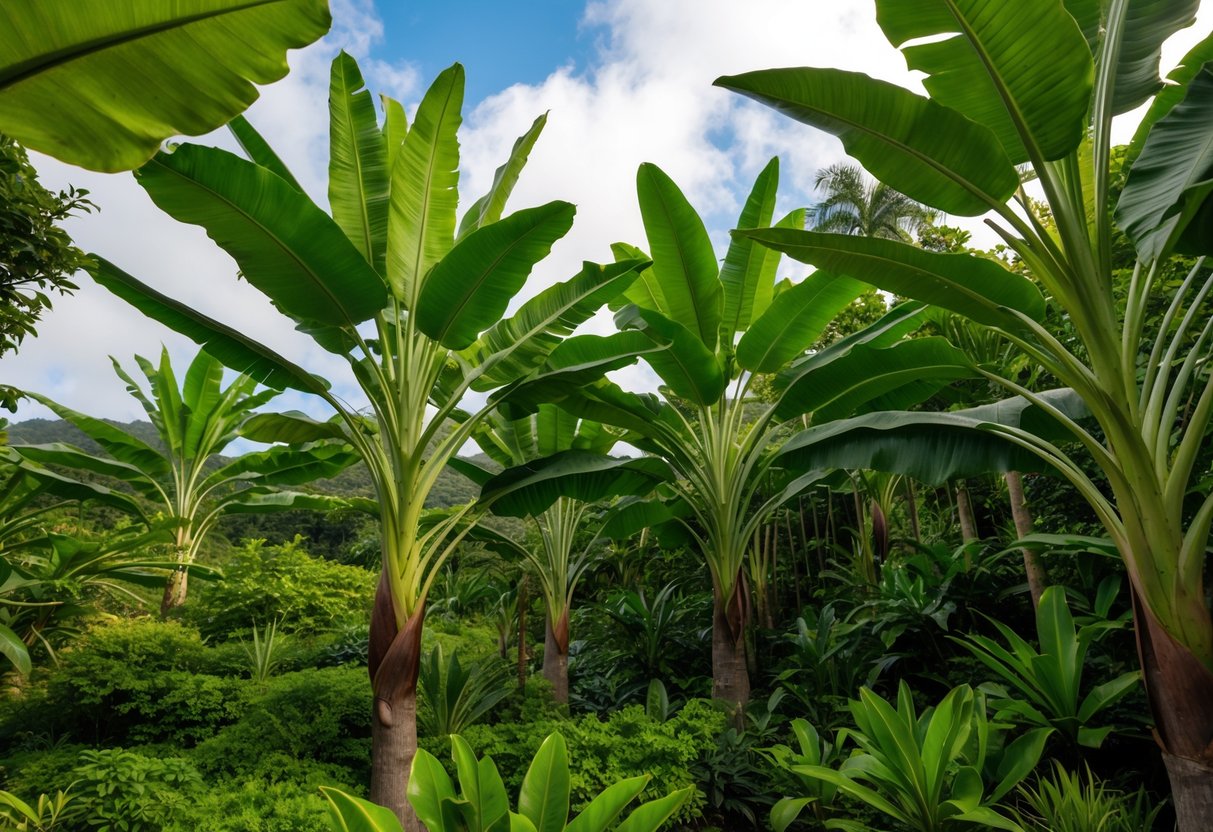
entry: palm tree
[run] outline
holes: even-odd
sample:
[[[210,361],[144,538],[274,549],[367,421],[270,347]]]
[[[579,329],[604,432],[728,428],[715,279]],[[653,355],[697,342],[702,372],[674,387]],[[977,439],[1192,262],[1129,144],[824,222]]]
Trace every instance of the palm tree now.
[[[937,216],[934,212],[881,182],[867,177],[860,166],[839,162],[817,172],[814,188],[824,192],[824,199],[809,210],[809,219],[814,230],[819,231],[907,241],[912,240],[912,235],[926,227]]]

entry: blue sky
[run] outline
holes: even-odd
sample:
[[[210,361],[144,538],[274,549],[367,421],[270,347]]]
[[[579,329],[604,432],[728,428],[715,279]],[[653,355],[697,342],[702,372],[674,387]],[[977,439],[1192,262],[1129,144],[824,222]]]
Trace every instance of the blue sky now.
[[[520,299],[577,272],[583,260],[610,262],[612,241],[644,242],[633,183],[639,163],[655,162],[677,182],[703,217],[721,255],[752,180],[773,155],[782,160],[778,214],[812,202],[814,172],[845,157],[837,140],[710,85],[716,76],[775,66],[836,66],[920,89],[919,82],[875,25],[869,0],[555,0],[432,2],[333,0],[334,28],[322,41],[291,54],[291,75],[266,89],[247,114],[319,204],[326,207],[328,65],[340,48],[357,57],[371,87],[415,107],[430,79],[456,59],[468,69],[461,141],[461,205],[484,193],[513,142],[541,112],[549,112],[548,124],[513,195],[513,209],[564,198],[579,208],[573,230],[535,271]],[[197,228],[177,224],[157,210],[129,174],[96,175],[36,156],[35,162],[47,187],[86,187],[102,211],[70,222],[68,229],[81,247],[102,255],[161,291],[258,338],[333,383],[355,405],[359,394],[342,363],[301,336],[254,290],[235,279],[235,265]],[[78,294],[60,300],[18,354],[5,359],[5,383],[38,392],[96,416],[132,420],[142,413],[110,369],[110,354],[129,366],[133,355],[156,356],[165,344],[178,366],[185,366],[197,349],[82,277]],[[1207,9],[1195,27],[1176,37],[1163,58],[1166,69],[1211,27]],[[653,386],[653,375],[639,366],[623,371],[623,383],[636,389]],[[284,396],[277,405],[328,417],[321,406],[297,396]],[[222,131],[192,140],[235,148]],[[16,419],[49,415],[41,406],[24,405]],[[803,266],[784,264],[780,277],[803,275]],[[611,329],[609,316],[590,322],[599,332]],[[1132,116],[1121,127],[1121,141],[1131,134]],[[980,219],[956,222],[979,230]]]
[[[603,33],[599,27],[579,27],[584,5],[576,0],[527,0],[518,3],[499,0],[469,0],[460,3],[381,0],[374,5],[384,25],[385,37],[372,54],[385,60],[413,62],[426,79],[458,60],[468,69],[467,99],[476,102],[514,83],[539,84],[556,68],[571,63],[584,69],[594,55],[594,40]]]

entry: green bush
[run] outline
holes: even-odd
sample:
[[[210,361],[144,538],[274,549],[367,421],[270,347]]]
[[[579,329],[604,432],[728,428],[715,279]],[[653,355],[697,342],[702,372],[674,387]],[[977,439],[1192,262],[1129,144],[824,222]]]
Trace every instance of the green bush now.
[[[377,579],[373,573],[359,567],[342,565],[310,556],[300,547],[301,537],[278,546],[265,546],[262,541],[250,541],[223,567],[224,579],[201,586],[201,591],[182,609],[185,619],[196,624],[205,635],[223,638],[250,630],[256,624],[282,619],[282,630],[312,632],[368,619]]]
[[[345,666],[292,672],[268,680],[264,685],[250,686],[240,719],[197,747],[193,757],[201,770],[209,775],[258,776],[277,781],[295,779],[300,766],[320,765],[344,780],[362,782],[369,777],[370,741],[370,687],[364,667]]]
[[[696,784],[695,766],[715,751],[726,721],[725,715],[706,700],[692,700],[666,722],[657,722],[648,717],[641,706],[631,706],[614,713],[605,722],[592,713],[573,720],[550,718],[525,723],[513,722],[469,726],[463,735],[478,756],[491,756],[503,777],[508,792],[517,793],[529,764],[545,738],[558,730],[565,738],[569,750],[572,809],[579,812],[594,796],[619,780],[649,773],[653,780],[640,799],[650,800],[682,787]],[[706,799],[699,787],[675,817],[681,823],[701,816]],[[420,745],[441,761],[451,758],[448,738],[425,738]]]
[[[73,815],[82,819],[86,827],[104,832],[158,832],[189,809],[194,793],[200,790],[202,782],[198,772],[190,762],[182,758],[153,758],[119,748],[81,752],[81,763],[73,771]]]
[[[259,778],[221,782],[198,797],[190,811],[166,826],[164,832],[332,832],[326,805],[318,790],[320,784],[332,784],[340,781],[331,776],[309,777],[298,780],[274,782]]]
[[[211,736],[221,727],[239,717],[246,681],[209,673],[215,658],[202,641],[197,631],[177,623],[137,619],[110,623],[94,628],[74,647],[63,654],[62,664],[50,674],[47,687],[47,712],[52,724],[43,725],[44,730],[65,731],[80,740],[128,745],[161,742],[187,747]]]

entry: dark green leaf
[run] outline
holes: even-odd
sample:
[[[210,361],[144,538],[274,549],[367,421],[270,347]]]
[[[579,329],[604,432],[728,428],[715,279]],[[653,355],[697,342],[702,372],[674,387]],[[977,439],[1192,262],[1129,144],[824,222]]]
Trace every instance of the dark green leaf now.
[[[1035,320],[1043,319],[1046,303],[1039,289],[1029,279],[1009,271],[994,261],[965,254],[945,254],[926,251],[911,245],[890,240],[785,229],[766,229],[734,232],[749,236],[798,260],[832,272],[865,281],[879,288],[957,312],[979,323],[1014,330],[1023,328],[1019,320],[1001,307],[1020,312]]]
[[[177,135],[200,135],[216,129],[247,108],[258,96],[257,88],[287,75],[286,50],[310,44],[328,31],[331,21],[326,0],[198,0],[176,3],[141,0],[137,2],[81,4],[75,0],[8,0],[0,5],[0,130],[27,146],[73,164],[106,172],[134,169],[154,154],[162,140]]]
[[[386,143],[378,125],[373,98],[354,59],[342,50],[332,63],[329,95],[330,117],[330,154],[328,196],[333,219],[366,260],[381,275],[385,274],[387,222],[390,177],[388,168]]]
[[[832,69],[791,68],[765,70],[716,79],[715,84],[751,97],[788,116],[840,137],[846,150],[881,181],[913,199],[951,214],[973,217],[1007,201],[1020,184],[1018,175],[992,131],[951,109],[899,87],[861,74]]]
[[[414,312],[419,330],[452,350],[470,346],[484,330],[501,319],[511,299],[520,290],[534,265],[547,256],[554,242],[564,236],[572,225],[575,208],[569,203],[557,201],[535,208],[521,210],[506,218],[476,230],[460,241],[425,277]]]
[[[738,365],[753,372],[774,373],[780,370],[791,360],[798,357],[821,336],[829,322],[866,289],[866,285],[850,278],[832,275],[824,271],[818,271],[778,296],[744,334],[737,345],[736,356]]]
[[[351,328],[382,310],[388,299],[384,283],[332,219],[277,175],[221,149],[185,144],[170,153],[160,153],[139,171],[138,180],[160,208],[179,221],[202,226],[213,239],[236,260],[245,279],[268,296],[287,315],[329,325]]]

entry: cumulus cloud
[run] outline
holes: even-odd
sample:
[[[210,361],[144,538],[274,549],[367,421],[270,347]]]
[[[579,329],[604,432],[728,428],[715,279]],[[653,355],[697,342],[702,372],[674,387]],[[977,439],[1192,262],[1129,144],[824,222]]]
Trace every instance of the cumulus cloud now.
[[[549,122],[512,199],[515,207],[565,198],[579,206],[575,228],[538,270],[526,293],[576,273],[582,260],[608,261],[611,241],[644,239],[635,197],[635,170],[642,161],[656,162],[677,181],[704,217],[721,254],[751,180],[773,154],[782,157],[781,212],[811,202],[815,170],[845,158],[838,141],[710,84],[717,76],[776,66],[808,65],[851,69],[920,90],[920,83],[875,25],[870,5],[806,0],[592,0],[579,21],[597,44],[588,66],[562,65],[539,84],[510,86],[466,110],[462,142],[464,206],[484,191],[513,143],[539,113],[550,111]],[[68,182],[90,189],[103,211],[72,223],[69,229],[82,247],[98,252],[168,294],[256,336],[304,366],[334,380],[341,394],[357,404],[358,395],[340,361],[292,330],[259,293],[234,279],[235,265],[197,228],[178,224],[158,211],[130,176],[90,174],[40,157],[37,162],[46,185],[61,188]],[[156,354],[162,341],[183,365],[194,345],[154,324],[82,277],[80,294],[60,301],[19,355],[5,360],[5,382],[34,389],[95,415],[128,419],[140,413],[110,371],[107,355]],[[319,204],[326,205],[328,66],[340,47],[359,58],[372,90],[386,92],[414,108],[426,82],[411,64],[370,57],[386,34],[370,0],[333,0],[335,30],[321,42],[291,55],[292,74],[266,90],[248,114]],[[1170,66],[1207,26],[1198,25],[1169,43],[1163,66]],[[652,386],[654,377],[637,366],[620,374],[628,387]],[[291,395],[285,403],[324,416],[324,407]],[[222,131],[201,140],[232,147]],[[28,405],[18,418],[46,415],[42,409]],[[605,315],[590,327],[603,332],[611,327]],[[785,274],[804,273],[790,264]]]

